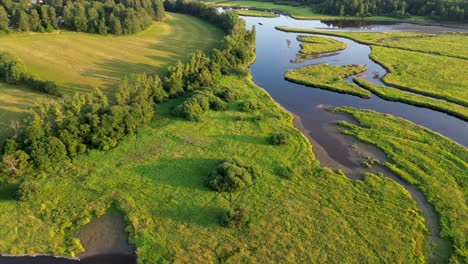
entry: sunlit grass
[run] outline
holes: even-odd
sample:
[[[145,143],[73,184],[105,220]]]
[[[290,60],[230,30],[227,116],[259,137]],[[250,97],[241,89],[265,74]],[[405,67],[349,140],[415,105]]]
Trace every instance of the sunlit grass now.
[[[411,184],[417,185],[437,211],[441,219],[441,233],[443,237],[450,238],[453,242],[456,254],[461,262],[466,261],[466,251],[468,227],[466,223],[468,216],[468,208],[466,202],[468,191],[466,184],[468,180],[468,149],[438,134],[403,119],[371,111],[348,108],[338,108],[336,111],[352,115],[359,125],[354,125],[347,122],[341,122],[345,133],[351,135],[365,142],[376,146],[385,152],[389,162],[385,164],[388,168]]]
[[[0,216],[1,253],[41,253],[72,254],[77,251],[70,239],[78,226],[114,203],[121,209],[129,226],[130,242],[136,245],[139,263],[169,262],[251,262],[304,263],[312,261],[323,262],[352,262],[358,259],[366,263],[418,261],[424,259],[425,226],[416,205],[408,193],[394,182],[381,176],[369,175],[362,181],[352,181],[345,176],[319,167],[308,140],[292,126],[292,117],[271,99],[268,94],[243,77],[229,76],[222,79],[220,85],[239,90],[242,96],[238,101],[230,103],[227,111],[221,112],[207,111],[199,123],[171,117],[171,108],[183,99],[173,100],[157,108],[158,114],[154,121],[123,141],[118,147],[107,152],[93,151],[88,155],[78,157],[74,162],[75,169],[66,168],[37,179],[41,186],[34,199],[19,203],[15,201],[0,201],[0,209],[5,213]],[[205,186],[205,178],[222,159],[235,156],[259,167],[263,173],[253,186],[231,194],[216,193]],[[248,207],[250,224],[243,229],[220,227],[219,217],[234,206]],[[276,146],[269,144],[270,135],[281,131],[291,136],[287,145]],[[248,113],[239,111],[239,104],[245,100],[256,101],[263,109]],[[291,179],[284,179],[278,172],[283,166],[293,166],[296,172]]]
[[[297,83],[313,87],[335,91],[336,92],[345,93],[358,96],[365,98],[369,98],[371,94],[370,92],[352,83],[342,80],[345,78],[362,72],[366,70],[366,67],[361,65],[356,65],[334,66],[327,64],[317,64],[303,67],[286,72],[284,76],[286,80]]]

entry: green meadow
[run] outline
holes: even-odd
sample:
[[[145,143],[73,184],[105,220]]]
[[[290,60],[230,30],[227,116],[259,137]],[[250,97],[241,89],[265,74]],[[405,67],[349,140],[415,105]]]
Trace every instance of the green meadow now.
[[[406,181],[419,187],[440,216],[441,235],[451,240],[455,250],[451,260],[461,263],[466,262],[467,258],[466,251],[468,226],[466,222],[468,215],[468,208],[466,202],[468,191],[466,184],[468,180],[468,149],[438,134],[403,119],[372,111],[347,108],[337,108],[335,111],[351,115],[359,124],[355,125],[344,121],[340,123],[343,128],[343,133],[353,136],[362,141],[376,146],[384,152],[389,160],[384,165]]]
[[[227,111],[206,111],[199,122],[189,121],[171,116],[171,109],[185,98],[170,101],[157,107],[157,115],[153,121],[110,151],[93,151],[88,155],[76,157],[72,165],[57,164],[55,171],[29,180],[29,184],[37,186],[32,197],[21,202],[6,199],[0,201],[0,208],[4,213],[0,217],[0,252],[17,254],[47,253],[73,255],[83,250],[75,235],[78,228],[103,212],[114,204],[125,216],[131,244],[135,245],[139,263],[170,262],[279,262],[283,263],[328,262],[353,262],[357,259],[366,263],[387,262],[423,262],[427,252],[424,220],[411,196],[396,183],[380,175],[367,174],[363,181],[352,181],[344,175],[319,166],[314,157],[310,143],[292,124],[292,116],[275,103],[265,91],[257,87],[248,78],[232,75],[223,77],[220,84],[238,90],[243,97],[228,104]],[[209,173],[222,159],[236,157],[260,168],[261,175],[252,186],[232,193],[218,193],[206,187],[205,182]],[[221,226],[219,220],[229,209],[239,206],[247,209],[248,224],[239,228]],[[287,144],[278,146],[270,144],[269,137],[276,132],[287,133],[290,139]],[[254,102],[260,107],[252,112],[240,111],[239,105],[246,100]],[[285,175],[285,168],[295,168]]]
[[[359,43],[370,45],[397,48],[413,51],[417,51],[432,54],[447,56],[451,57],[468,59],[468,52],[466,48],[466,44],[468,40],[468,34],[461,32],[447,32],[435,34],[425,33],[401,32],[357,32],[335,31],[330,31],[307,29],[293,28],[280,26],[275,29],[288,32],[307,33],[343,37],[353,40]]]
[[[297,62],[308,60],[312,58],[318,54],[325,53],[333,52],[345,49],[346,48],[346,44],[340,41],[329,38],[314,36],[301,35],[296,39],[302,43],[300,45],[301,49],[296,59]]]
[[[372,83],[361,78],[354,78],[353,81],[361,87],[368,90],[374,94],[386,100],[395,101],[401,102],[417,106],[424,107],[447,113],[462,119],[468,122],[468,108],[460,105],[442,100],[432,98],[402,91],[398,89],[384,86],[379,86]]]
[[[206,50],[218,46],[223,35],[221,30],[199,19],[187,15],[177,14],[169,14],[163,23],[155,23],[148,29],[135,35],[119,36],[104,36],[92,34],[63,31],[58,31],[50,33],[14,33],[0,36],[0,49],[16,54],[24,61],[29,71],[37,75],[43,79],[55,81],[63,92],[70,95],[76,92],[88,92],[96,88],[101,88],[108,92],[112,92],[122,78],[132,73],[149,73],[164,74],[167,67],[179,60],[184,60],[188,54],[198,49]],[[30,107],[34,106],[34,101],[46,95],[34,92],[25,88],[9,85],[2,82],[0,86],[0,126],[0,143],[4,140],[10,125],[13,120],[21,121]]]
[[[342,79],[365,71],[367,67],[360,65],[333,66],[328,64],[319,64],[317,65],[311,65],[289,71],[284,74],[286,80],[300,84],[333,91],[343,93],[354,95],[364,98],[368,98],[372,95],[370,92],[352,83],[350,83]]]
[[[467,94],[468,90],[468,62],[465,43],[468,39],[467,34],[458,33],[435,35],[419,33],[372,33],[350,32],[336,32],[280,27],[276,29],[288,32],[318,34],[345,37],[371,46],[372,50],[370,56],[375,61],[383,66],[389,73],[382,79],[386,84],[401,89],[427,96],[445,100],[464,107],[468,106],[468,99]]]
[[[387,84],[402,89],[436,98],[442,99],[464,106],[468,106],[468,79],[465,77],[468,76],[468,60],[434,55],[398,49],[376,46],[372,46],[371,58],[384,66],[390,72],[382,80]]]
[[[0,45],[1,49],[17,55],[24,61],[30,72],[35,74],[43,79],[55,81],[64,93],[72,94],[76,92],[84,92],[91,91],[93,87],[103,89],[111,92],[121,78],[132,73],[151,73],[164,74],[168,65],[174,64],[178,60],[182,60],[193,51],[199,49],[207,50],[218,46],[223,35],[220,29],[197,18],[180,14],[169,14],[163,23],[156,22],[145,31],[132,35],[120,36],[91,34],[63,31],[57,31],[50,33],[17,33],[0,36]]]

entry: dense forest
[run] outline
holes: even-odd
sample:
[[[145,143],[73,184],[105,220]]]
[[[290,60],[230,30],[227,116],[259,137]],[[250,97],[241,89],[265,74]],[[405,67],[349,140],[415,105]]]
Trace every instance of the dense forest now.
[[[383,15],[403,18],[412,15],[428,16],[435,19],[455,21],[464,21],[468,20],[468,1],[464,0],[286,0],[282,0],[278,3],[294,3],[314,6],[317,10],[324,13],[345,16],[366,16]]]
[[[64,0],[45,0],[41,3],[32,4],[30,0],[0,0],[0,32],[19,31],[49,32],[60,27],[75,31],[92,33],[107,34],[132,34],[140,31],[146,28],[151,24],[153,20],[160,21],[164,18],[164,10],[162,0],[94,0],[86,1]]]
[[[68,160],[91,149],[107,150],[116,146],[124,136],[135,132],[139,126],[150,121],[155,114],[154,105],[175,97],[193,92],[208,87],[216,86],[221,74],[232,72],[240,72],[254,59],[255,31],[245,29],[245,22],[232,13],[218,13],[216,9],[199,3],[178,1],[165,3],[169,10],[175,12],[188,12],[196,17],[204,18],[225,30],[228,34],[223,41],[221,49],[215,49],[209,55],[200,51],[192,54],[185,63],[179,62],[173,66],[169,67],[167,75],[163,78],[144,74],[132,75],[122,80],[115,95],[106,95],[99,91],[87,94],[78,94],[73,97],[46,100],[40,103],[27,123],[11,122],[12,136],[4,144],[0,166],[1,172],[12,179],[19,179],[28,172],[37,172],[55,170],[53,164],[62,160]]]

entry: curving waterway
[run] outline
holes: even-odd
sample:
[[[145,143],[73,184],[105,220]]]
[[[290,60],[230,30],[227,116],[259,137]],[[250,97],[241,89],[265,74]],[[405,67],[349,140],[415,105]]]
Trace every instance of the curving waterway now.
[[[363,168],[353,145],[360,144],[360,150],[368,153],[382,161],[386,159],[385,155],[375,147],[359,143],[351,137],[340,134],[336,127],[336,122],[348,118],[327,111],[328,107],[347,106],[373,110],[398,116],[430,129],[454,140],[464,146],[468,146],[468,122],[441,112],[397,102],[386,101],[374,95],[369,99],[309,87],[286,81],[283,76],[289,70],[312,64],[323,63],[334,65],[361,64],[367,67],[366,72],[360,74],[367,80],[379,85],[384,85],[380,79],[387,74],[386,70],[369,58],[370,47],[345,38],[320,35],[347,43],[347,49],[299,63],[293,62],[300,49],[300,44],[296,39],[298,35],[314,35],[310,34],[283,32],[275,29],[276,26],[306,29],[318,29],[358,31],[372,31],[376,32],[389,31],[438,32],[454,30],[441,26],[433,26],[402,23],[388,23],[353,21],[323,22],[315,20],[297,20],[282,15],[277,18],[243,17],[248,28],[255,26],[257,39],[256,50],[257,57],[255,63],[251,65],[251,72],[255,83],[266,90],[274,99],[296,117],[296,126],[304,132],[314,146],[314,152],[322,165],[336,169],[342,169],[351,179],[362,179],[362,174],[367,171]],[[418,188],[407,183],[382,166],[377,166],[372,172],[381,172],[405,188],[417,203],[425,219],[430,235],[429,239],[431,247],[428,258],[429,262],[444,262],[448,260],[451,244],[440,236],[440,225],[437,213]],[[353,77],[345,78],[351,82]]]
[[[366,65],[365,79],[383,86],[380,80],[386,73],[385,69],[369,59],[370,47],[345,38],[324,36],[345,42],[348,46],[345,50],[300,63],[293,62],[300,48],[296,36],[305,34],[289,33],[275,30],[275,26],[283,26],[310,29],[339,29],[343,30],[439,32],[452,30],[442,26],[428,26],[403,23],[374,22],[370,21],[337,21],[297,20],[282,15],[277,18],[244,17],[248,28],[256,25],[257,44],[256,48],[257,59],[251,66],[251,72],[255,83],[266,90],[276,101],[297,117],[296,124],[307,136],[313,144],[315,154],[323,165],[342,169],[352,178],[358,178],[363,171],[362,165],[355,160],[350,145],[350,138],[346,139],[334,129],[335,123],[346,117],[328,112],[323,106],[347,106],[370,109],[404,118],[444,135],[463,145],[468,147],[468,123],[446,114],[397,102],[386,101],[373,95],[371,99],[364,99],[357,97],[308,87],[283,80],[283,75],[286,71],[314,63],[328,63],[332,65],[359,64]],[[67,264],[77,263],[96,264],[136,264],[136,255],[127,253],[114,253],[100,254],[98,249],[94,254],[83,254],[82,261],[51,257],[0,257],[0,263],[17,264],[27,263]],[[445,240],[441,238],[437,214],[421,192],[414,186],[408,184],[397,177],[383,167],[373,166],[400,184],[412,195],[425,217],[428,229],[431,234],[431,241],[441,247],[449,246]],[[382,160],[385,158],[383,154],[371,148],[371,151]],[[122,229],[122,224],[117,222],[116,229]],[[446,256],[433,256],[439,260]],[[127,233],[121,236],[127,239]],[[113,230],[106,230],[112,235]],[[362,146],[363,150],[370,146]]]

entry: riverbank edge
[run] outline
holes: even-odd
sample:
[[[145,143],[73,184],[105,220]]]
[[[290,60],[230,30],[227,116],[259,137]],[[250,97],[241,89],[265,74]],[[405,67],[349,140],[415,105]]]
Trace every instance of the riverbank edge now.
[[[285,15],[297,20],[310,20],[333,21],[338,20],[355,21],[386,22],[405,23],[418,25],[437,26],[448,27],[446,28],[464,29],[468,28],[468,24],[462,23],[453,22],[445,21],[443,22],[435,20],[428,19],[427,21],[422,21],[407,19],[402,19],[390,17],[389,16],[387,20],[382,18],[378,19],[372,17],[338,16],[329,15],[323,14],[323,17],[319,15],[315,16],[300,16],[291,14],[291,13],[272,8],[261,8],[248,6],[238,5],[227,6],[222,4],[225,2],[217,2],[219,3],[212,2],[213,6],[223,8],[229,8],[234,10],[238,9],[242,9],[262,11],[268,11],[273,12],[280,15]],[[208,0],[207,3],[211,3]]]

